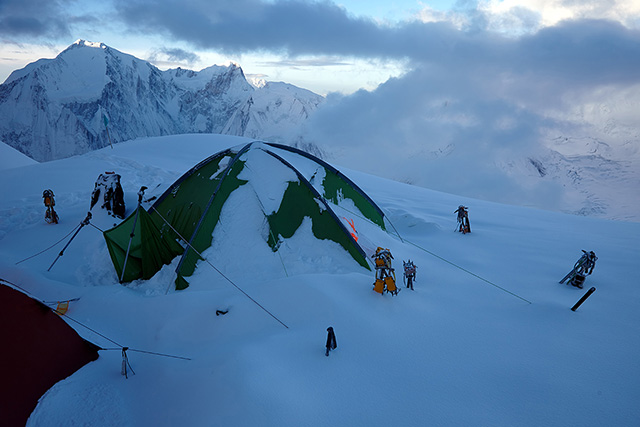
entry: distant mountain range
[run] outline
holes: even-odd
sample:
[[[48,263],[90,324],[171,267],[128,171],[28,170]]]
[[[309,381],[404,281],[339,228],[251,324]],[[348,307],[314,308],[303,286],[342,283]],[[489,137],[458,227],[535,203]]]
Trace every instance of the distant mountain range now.
[[[180,68],[162,71],[148,62],[118,51],[104,44],[79,40],[52,59],[41,59],[13,72],[0,87],[0,141],[39,162],[65,158],[136,138],[189,133],[229,134],[297,146],[335,163],[402,182],[476,198],[556,210],[581,215],[640,222],[640,161],[639,132],[633,121],[616,120],[635,108],[634,100],[625,100],[578,112],[577,123],[587,115],[592,126],[579,133],[557,131],[544,150],[530,155],[522,153],[506,157],[488,148],[469,161],[464,142],[444,143],[436,139],[409,150],[398,141],[373,144],[378,127],[368,128],[366,120],[346,131],[329,116],[319,121],[324,137],[313,136],[319,115],[314,115],[321,105],[329,107],[322,96],[286,83],[248,81],[239,65],[213,66],[197,72]],[[431,119],[448,123],[443,111],[431,111]],[[365,147],[350,143],[349,135],[354,134]],[[465,168],[465,179],[460,181],[460,167]]]
[[[264,82],[258,85],[249,84],[239,65],[213,66],[197,72],[180,68],[162,71],[151,64],[103,44],[79,40],[52,59],[42,59],[12,73],[0,87],[0,140],[38,161],[48,161],[80,154],[119,142],[144,137],[186,133],[219,133],[282,142],[301,125],[325,98],[312,92],[284,83]]]

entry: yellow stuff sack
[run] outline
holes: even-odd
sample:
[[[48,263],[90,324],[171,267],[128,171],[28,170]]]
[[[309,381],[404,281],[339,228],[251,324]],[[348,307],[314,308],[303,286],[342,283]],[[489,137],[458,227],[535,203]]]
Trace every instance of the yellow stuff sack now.
[[[378,292],[378,293],[382,294],[384,290],[384,284],[383,280],[379,279],[377,279],[374,284],[374,291]]]
[[[387,276],[385,279],[386,286],[388,291],[391,292],[395,292],[397,288],[396,289],[395,281],[391,276]]]

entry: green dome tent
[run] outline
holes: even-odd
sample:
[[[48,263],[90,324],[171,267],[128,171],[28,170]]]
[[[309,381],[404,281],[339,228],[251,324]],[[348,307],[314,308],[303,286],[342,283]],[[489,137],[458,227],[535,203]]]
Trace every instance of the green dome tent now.
[[[224,150],[204,160],[187,172],[162,194],[148,211],[140,206],[118,226],[103,233],[120,282],[151,278],[165,264],[169,264],[177,256],[181,255],[177,269],[176,290],[188,287],[187,277],[192,275],[203,251],[212,245],[213,233],[219,222],[222,211],[230,196],[241,187],[250,186],[258,200],[268,228],[266,242],[276,253],[282,241],[291,237],[306,218],[311,218],[313,235],[319,239],[327,239],[337,243],[364,268],[371,269],[366,254],[333,210],[345,202],[361,216],[385,230],[384,215],[379,207],[356,185],[339,171],[320,159],[296,148],[272,143],[253,142],[245,145]]]

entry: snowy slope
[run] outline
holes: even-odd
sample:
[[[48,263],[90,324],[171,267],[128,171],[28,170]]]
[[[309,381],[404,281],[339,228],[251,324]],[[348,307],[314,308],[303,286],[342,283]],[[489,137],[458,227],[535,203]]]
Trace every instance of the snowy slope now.
[[[103,338],[71,322],[81,335],[105,348],[100,357],[48,391],[28,421],[30,426],[88,425],[381,426],[480,426],[601,425],[635,426],[640,423],[639,311],[640,290],[634,277],[639,254],[640,224],[601,220],[468,199],[341,169],[381,206],[400,236],[388,234],[353,216],[360,236],[392,251],[399,279],[402,260],[412,259],[418,267],[414,293],[404,288],[397,297],[372,292],[373,274],[353,262],[341,262],[341,249],[314,240],[303,226],[293,238],[306,251],[287,253],[280,261],[269,257],[256,233],[256,222],[245,205],[231,201],[221,220],[236,242],[213,248],[205,254],[209,262],[287,326],[282,325],[244,295],[205,262],[200,265],[187,291],[172,291],[173,269],[168,265],[152,279],[119,286],[100,231],[112,226],[115,220],[94,207],[92,226],[84,228],[48,273],[69,233],[86,215],[94,179],[107,169],[121,173],[128,213],[134,209],[138,187],[147,185],[148,195],[159,194],[191,166],[220,149],[250,141],[244,138],[204,135],[183,135],[136,140],[68,159],[0,171],[0,276],[47,300],[82,297],[71,305],[67,315],[103,334]],[[596,251],[599,259],[583,290],[558,283],[581,254],[581,249]],[[40,196],[44,185],[56,191],[60,225],[46,225]],[[454,211],[460,203],[469,206],[472,234],[456,234]],[[129,351],[129,359],[136,375],[122,378],[120,346],[184,358],[188,360]],[[336,330],[338,348],[328,358],[323,355],[327,326]],[[592,286],[598,289],[575,313],[569,308]],[[216,316],[216,310],[230,310],[226,315]],[[54,247],[22,262],[58,242]]]
[[[37,162],[4,143],[0,142],[0,170],[24,166],[29,165],[36,164]]]

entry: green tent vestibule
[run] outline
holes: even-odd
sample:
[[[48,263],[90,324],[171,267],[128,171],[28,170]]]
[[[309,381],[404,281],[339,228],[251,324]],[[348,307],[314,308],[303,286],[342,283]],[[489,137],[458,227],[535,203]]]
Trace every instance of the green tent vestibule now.
[[[159,226],[144,208],[138,207],[136,211],[121,223],[118,227],[105,231],[104,235],[111,258],[122,282],[128,282],[138,279],[149,279],[159,271],[163,265],[170,263],[173,258],[183,252],[183,248],[173,237],[165,238]],[[126,268],[123,274],[126,262]]]
[[[233,192],[254,180],[259,181],[282,179],[286,182],[276,182],[284,188],[278,208],[264,213],[269,227],[267,242],[274,252],[278,250],[280,240],[289,238],[294,234],[305,218],[311,218],[313,235],[319,239],[328,239],[340,244],[355,261],[365,268],[370,269],[369,262],[365,253],[332,209],[347,198],[364,218],[385,230],[384,215],[379,207],[356,185],[334,167],[304,151],[284,145],[261,142],[253,142],[245,145],[224,150],[204,160],[187,172],[162,194],[148,211],[140,207],[118,226],[103,233],[120,282],[150,278],[166,264],[181,255],[177,269],[176,290],[188,287],[187,277],[193,274],[202,252],[211,246],[214,230],[219,222],[222,209]],[[307,177],[296,166],[299,162],[306,165]],[[263,172],[265,163],[270,166]]]

